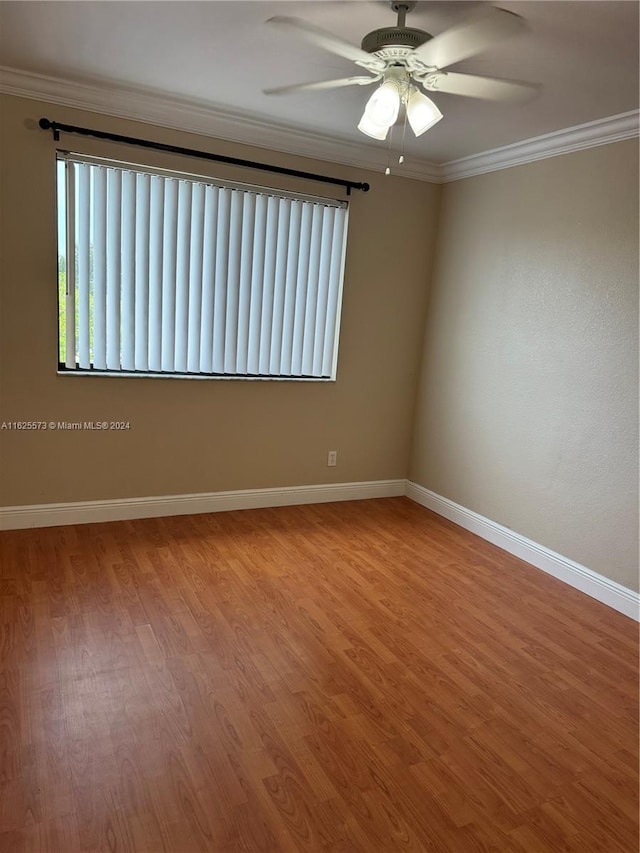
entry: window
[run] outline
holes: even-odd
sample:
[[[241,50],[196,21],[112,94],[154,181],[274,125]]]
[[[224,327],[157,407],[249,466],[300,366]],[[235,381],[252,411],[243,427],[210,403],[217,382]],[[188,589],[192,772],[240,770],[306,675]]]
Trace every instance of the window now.
[[[60,370],[84,373],[215,377],[335,379],[348,211],[346,202],[285,193],[127,164],[68,154],[58,154],[59,306]]]

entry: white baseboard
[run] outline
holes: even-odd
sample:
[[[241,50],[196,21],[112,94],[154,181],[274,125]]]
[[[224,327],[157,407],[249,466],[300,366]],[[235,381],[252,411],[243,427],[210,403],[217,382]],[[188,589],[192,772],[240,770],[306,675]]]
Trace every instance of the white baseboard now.
[[[217,512],[233,510],[378,498],[404,495],[406,480],[388,480],[245,490],[153,497],[119,499],[0,508],[0,530],[18,529],[123,520],[142,518]]]
[[[640,622],[640,594],[621,585],[519,534],[411,481],[407,481],[405,496],[510,553],[635,620]]]
[[[231,491],[221,492],[8,507],[0,508],[0,530],[18,529],[215,512],[234,510],[391,497],[404,495],[471,532],[635,620],[640,621],[640,594],[633,591],[478,514],[411,481],[398,479],[388,480]]]

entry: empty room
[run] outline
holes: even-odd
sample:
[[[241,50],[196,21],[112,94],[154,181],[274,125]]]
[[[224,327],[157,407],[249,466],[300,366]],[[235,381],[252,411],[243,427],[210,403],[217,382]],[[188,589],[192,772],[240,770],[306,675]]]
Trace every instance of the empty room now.
[[[504,3],[317,0],[58,2],[6,0],[0,4],[0,845],[1,853],[475,853],[638,853],[638,747],[638,280],[639,4],[633,0],[508,0]]]

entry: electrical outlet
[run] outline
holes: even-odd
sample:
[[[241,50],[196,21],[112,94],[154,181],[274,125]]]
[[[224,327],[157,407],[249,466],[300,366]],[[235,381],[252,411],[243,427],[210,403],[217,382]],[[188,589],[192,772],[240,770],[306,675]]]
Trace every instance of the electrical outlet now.
[[[328,452],[327,465],[329,467],[335,467],[337,464],[337,451],[333,450]]]

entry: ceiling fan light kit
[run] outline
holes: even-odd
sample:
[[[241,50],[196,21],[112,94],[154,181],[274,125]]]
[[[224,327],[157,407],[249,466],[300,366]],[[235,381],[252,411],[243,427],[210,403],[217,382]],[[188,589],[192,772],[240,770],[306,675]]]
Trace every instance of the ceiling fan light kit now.
[[[407,122],[417,138],[442,119],[443,115],[435,103],[410,82],[410,75],[403,69],[392,68],[382,85],[375,91],[368,101],[358,127],[361,132],[377,140],[385,140],[389,129],[396,123],[401,105],[405,105]]]
[[[391,8],[398,15],[396,26],[377,29],[365,35],[359,48],[300,19],[276,16],[268,21],[315,45],[352,61],[372,75],[287,86],[266,90],[265,94],[282,94],[381,82],[367,102],[364,113],[357,127],[364,134],[376,140],[386,140],[389,129],[396,123],[401,106],[405,106],[405,118],[416,136],[420,136],[442,119],[443,115],[437,105],[420,90],[502,101],[513,100],[530,95],[537,88],[533,85],[442,70],[486,49],[501,40],[526,30],[526,24],[521,17],[509,11],[493,7],[486,7],[469,19],[435,36],[425,31],[405,26],[406,14],[414,8],[415,2],[391,0]]]

